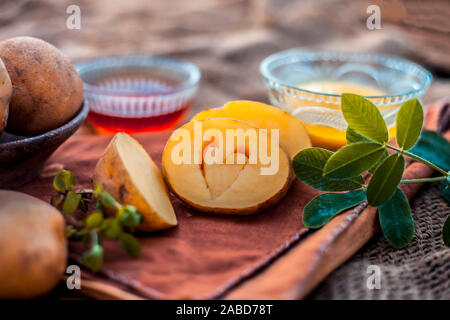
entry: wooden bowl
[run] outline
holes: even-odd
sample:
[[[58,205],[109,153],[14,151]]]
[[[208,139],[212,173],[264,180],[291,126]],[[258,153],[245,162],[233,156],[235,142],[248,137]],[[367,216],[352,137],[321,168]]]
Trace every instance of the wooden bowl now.
[[[86,118],[89,110],[87,102],[83,102],[77,114],[68,122],[60,127],[40,135],[31,137],[25,137],[14,135],[4,131],[0,135],[0,189],[12,189],[23,185],[29,182],[38,176],[46,161],[55,150],[65,141],[82,125]]]

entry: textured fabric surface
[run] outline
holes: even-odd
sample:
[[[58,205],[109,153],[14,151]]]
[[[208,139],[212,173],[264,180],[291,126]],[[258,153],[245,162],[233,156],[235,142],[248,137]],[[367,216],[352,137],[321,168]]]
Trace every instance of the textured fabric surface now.
[[[220,297],[231,288],[266,265],[300,239],[306,230],[301,221],[301,215],[304,205],[319,192],[312,189],[295,180],[285,198],[277,205],[261,214],[248,216],[223,216],[202,214],[184,206],[179,199],[172,195],[171,200],[178,219],[178,226],[164,231],[140,234],[141,254],[137,259],[130,258],[115,241],[104,241],[105,251],[105,259],[103,269],[96,279],[109,279],[109,283],[121,286],[145,298],[162,299],[200,299]],[[49,167],[62,165],[76,174],[78,187],[91,188],[94,168],[111,137],[92,136],[71,138],[58,149],[48,162]],[[162,151],[168,138],[167,132],[135,135],[159,167],[160,167]],[[52,175],[46,175],[19,189],[19,190],[48,201],[53,193]],[[71,257],[76,261],[80,261],[81,253],[88,249],[78,242],[70,245]]]
[[[441,195],[438,183],[425,185],[417,195],[411,204],[415,226],[415,233],[413,241],[405,248],[401,250],[395,250],[380,233],[353,257],[331,274],[308,298],[315,299],[436,299],[450,299],[450,249],[445,246],[442,239],[442,228],[444,220],[450,213],[450,206]],[[380,267],[381,283],[380,289],[369,290],[366,283],[373,272],[367,272],[370,264]]]

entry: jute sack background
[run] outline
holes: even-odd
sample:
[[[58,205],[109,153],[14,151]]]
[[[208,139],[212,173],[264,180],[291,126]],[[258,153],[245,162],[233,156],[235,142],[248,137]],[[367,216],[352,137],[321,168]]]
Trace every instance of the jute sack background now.
[[[353,257],[334,272],[310,295],[311,299],[399,299],[450,299],[450,250],[444,244],[442,240],[442,226],[450,211],[449,205],[441,195],[438,182],[424,186],[411,203],[413,217],[415,222],[415,232],[413,241],[404,249],[396,250],[384,239],[382,235],[378,235],[363,248]],[[381,279],[380,289],[368,289],[367,282],[373,272],[368,272],[368,267],[372,265],[379,266]]]

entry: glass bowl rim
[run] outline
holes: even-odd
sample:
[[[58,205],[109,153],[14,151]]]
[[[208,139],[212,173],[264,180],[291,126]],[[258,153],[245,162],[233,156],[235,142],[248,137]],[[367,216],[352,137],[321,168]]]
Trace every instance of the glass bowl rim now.
[[[374,61],[388,67],[392,68],[392,65],[401,65],[416,69],[418,73],[422,73],[425,79],[419,88],[410,91],[393,94],[370,96],[364,96],[365,98],[372,99],[399,98],[412,95],[415,96],[427,90],[433,79],[432,74],[426,69],[418,64],[406,59],[401,58],[392,55],[376,53],[363,53],[343,51],[317,51],[298,48],[294,48],[274,53],[268,56],[260,62],[260,72],[263,78],[271,81],[277,84],[296,90],[312,94],[328,97],[341,97],[341,94],[336,94],[326,93],[304,89],[288,83],[273,75],[269,65],[275,62],[295,58],[299,61],[312,61],[320,59],[324,57],[334,58],[338,60],[351,62],[354,58],[364,59],[367,61]],[[402,72],[404,70],[396,68]],[[311,59],[306,60],[307,56]],[[363,63],[365,61],[358,61]]]
[[[158,56],[132,55],[134,56],[110,56],[91,59],[80,62],[75,65],[76,70],[79,74],[82,80],[85,91],[90,93],[107,95],[112,96],[165,96],[178,93],[197,86],[201,79],[201,70],[194,64],[187,61]],[[169,69],[185,71],[188,75],[187,79],[178,85],[165,91],[157,92],[127,91],[122,91],[114,89],[105,89],[88,83],[83,80],[83,72],[90,71],[94,67],[98,67],[106,69],[111,64],[120,64],[152,66],[158,66],[163,65]]]

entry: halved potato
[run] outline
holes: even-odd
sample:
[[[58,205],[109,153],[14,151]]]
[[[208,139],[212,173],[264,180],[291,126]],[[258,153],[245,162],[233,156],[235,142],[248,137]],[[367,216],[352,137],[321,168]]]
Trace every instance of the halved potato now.
[[[104,189],[108,191],[122,204],[126,204],[133,205],[142,214],[144,221],[138,226],[138,230],[145,231],[151,231],[165,229],[177,225],[177,221],[175,213],[169,198],[167,189],[160,171],[145,150],[135,139],[124,133],[117,133],[108,146],[97,164],[94,174],[94,185],[101,183]]]
[[[195,115],[192,120],[197,120],[209,118],[230,118],[244,121],[263,129],[280,129],[280,143],[286,150],[292,159],[297,153],[306,148],[311,147],[311,141],[305,128],[301,121],[281,109],[263,103],[251,101],[236,101],[226,103],[223,107],[206,110]]]
[[[166,180],[174,193],[188,205],[200,211],[219,214],[234,214],[243,215],[257,213],[277,203],[286,193],[292,180],[292,172],[289,156],[278,142],[277,135],[271,136],[264,130],[242,121],[232,119],[215,118],[191,121],[174,132],[167,143],[163,153],[163,172]]]

